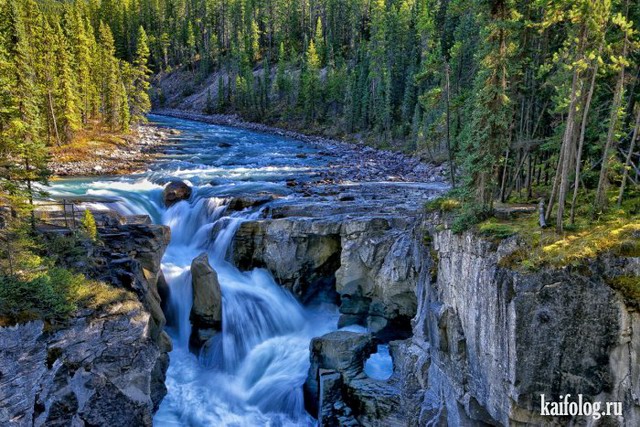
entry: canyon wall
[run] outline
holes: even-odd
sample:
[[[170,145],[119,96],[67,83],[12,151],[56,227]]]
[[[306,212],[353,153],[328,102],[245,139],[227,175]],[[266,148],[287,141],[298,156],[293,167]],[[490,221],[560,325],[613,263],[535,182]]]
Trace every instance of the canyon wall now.
[[[97,270],[95,274],[105,281],[133,293],[130,299],[114,303],[96,311],[88,309],[80,310],[63,323],[52,325],[37,321],[0,329],[0,424],[14,426],[90,425],[97,426],[151,426],[153,416],[166,392],[164,381],[172,342],[164,330],[165,318],[161,308],[158,287],[163,281],[159,263],[169,240],[168,227],[147,224],[148,218],[120,218],[113,216],[100,224],[100,237],[105,243],[94,248],[93,260]]]
[[[341,311],[340,327],[356,323],[367,327],[374,342],[390,342],[395,374],[386,382],[367,378],[361,366],[371,351],[362,352],[353,363],[352,356],[340,351],[340,339],[354,341],[354,337],[348,334],[316,339],[311,345],[312,366],[306,388],[309,410],[317,415],[323,425],[541,425],[640,425],[640,336],[640,316],[636,306],[607,284],[618,276],[640,276],[640,259],[606,255],[563,268],[545,268],[525,273],[516,265],[509,265],[508,255],[520,247],[516,236],[496,243],[473,232],[454,234],[446,227],[446,220],[437,216],[380,214],[352,215],[347,214],[314,216],[297,209],[296,214],[244,223],[236,237],[235,258],[240,266],[268,268],[282,284],[303,300],[309,300],[322,289],[325,295],[333,295]],[[543,393],[547,400],[559,401],[560,395],[571,394],[571,402],[583,393],[585,400],[622,402],[623,416],[565,418],[540,416],[540,400]],[[339,410],[325,402],[329,399],[338,399]],[[350,369],[339,368],[346,362]]]

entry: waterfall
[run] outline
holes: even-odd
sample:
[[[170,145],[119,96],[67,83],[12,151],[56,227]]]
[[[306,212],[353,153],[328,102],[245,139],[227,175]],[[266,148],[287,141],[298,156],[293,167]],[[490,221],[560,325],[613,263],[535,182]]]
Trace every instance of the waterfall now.
[[[76,178],[56,181],[47,189],[57,197],[91,196],[87,204],[96,209],[114,209],[123,214],[148,214],[154,223],[171,227],[171,241],[162,260],[162,269],[170,289],[170,301],[166,304],[167,330],[174,341],[166,381],[168,392],[154,418],[155,426],[310,426],[316,423],[304,410],[302,389],[309,367],[309,343],[311,338],[335,330],[339,314],[335,306],[302,307],[289,292],[280,288],[268,271],[260,269],[244,272],[238,270],[228,259],[234,235],[243,222],[259,218],[260,212],[254,209],[238,212],[227,210],[227,198],[242,194],[256,194],[263,191],[287,196],[291,192],[284,183],[289,178],[298,178],[324,167],[326,161],[306,155],[316,149],[301,145],[296,141],[273,136],[170,119],[166,121],[184,132],[165,158],[143,174],[120,177]],[[189,347],[191,328],[189,317],[192,305],[191,261],[205,251],[211,265],[217,272],[222,294],[222,331],[194,353]],[[167,181],[176,177],[185,181],[193,188],[191,198],[167,208],[162,203],[163,188]],[[234,141],[234,149],[221,148],[219,142]]]
[[[162,215],[162,222],[171,227],[172,239],[163,259],[163,270],[171,291],[168,316],[175,347],[170,356],[172,361],[168,373],[167,384],[170,390],[153,423],[157,425],[264,425],[277,421],[278,425],[310,425],[313,421],[304,410],[302,388],[309,366],[308,346],[310,338],[318,334],[318,326],[309,324],[306,311],[289,292],[279,287],[268,271],[260,269],[244,272],[237,269],[228,259],[234,235],[243,222],[258,218],[260,211],[227,212],[224,198],[200,198],[197,194],[190,202],[182,201],[167,209]],[[196,356],[188,351],[191,328],[189,318],[192,302],[190,265],[192,260],[202,252],[207,252],[210,263],[217,273],[222,293],[222,331],[207,342]]]

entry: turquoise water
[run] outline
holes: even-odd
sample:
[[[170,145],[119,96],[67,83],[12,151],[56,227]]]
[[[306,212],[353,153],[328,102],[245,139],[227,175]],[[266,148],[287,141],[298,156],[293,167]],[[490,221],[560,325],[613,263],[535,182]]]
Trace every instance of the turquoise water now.
[[[171,242],[162,260],[162,268],[171,291],[167,312],[168,330],[174,344],[166,381],[168,393],[154,419],[154,426],[307,426],[316,423],[304,410],[302,389],[309,367],[309,343],[311,338],[337,329],[338,312],[336,306],[303,307],[286,291],[279,287],[269,272],[259,269],[242,273],[226,259],[233,235],[242,222],[260,215],[256,208],[234,213],[226,210],[227,196],[265,192],[285,197],[295,197],[286,183],[288,179],[303,181],[312,178],[330,166],[331,158],[319,154],[318,149],[302,142],[238,129],[158,116],[150,116],[151,122],[162,127],[178,129],[181,133],[171,137],[164,156],[142,173],[118,177],[71,178],[54,181],[47,191],[55,198],[91,197],[91,202],[84,202],[93,209],[114,209],[124,214],[148,214],[155,223],[168,225],[172,232]],[[191,329],[189,315],[192,303],[190,264],[201,252],[206,252],[219,277],[223,298],[223,331],[205,348],[193,354],[187,346]],[[166,209],[162,202],[163,186],[172,179],[182,179],[194,189],[191,198]]]

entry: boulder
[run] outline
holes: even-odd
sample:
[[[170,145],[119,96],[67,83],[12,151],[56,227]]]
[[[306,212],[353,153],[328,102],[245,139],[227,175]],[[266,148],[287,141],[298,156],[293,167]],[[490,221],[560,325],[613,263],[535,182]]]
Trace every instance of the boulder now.
[[[332,370],[338,372],[342,377],[342,381],[347,382],[359,376],[363,376],[365,360],[376,350],[372,335],[345,331],[337,331],[312,339],[310,346],[310,367],[308,376],[304,385],[305,403],[308,411],[313,414],[318,414],[318,406],[320,394],[320,370]]]
[[[185,183],[181,181],[172,181],[166,185],[163,191],[163,202],[166,207],[171,207],[176,203],[183,200],[188,200],[192,193],[192,189]]]
[[[193,303],[190,315],[190,319],[193,325],[191,341],[194,346],[200,347],[217,332],[221,330],[222,316],[222,296],[217,274],[208,261],[207,253],[203,253],[193,260],[191,267],[193,294]]]

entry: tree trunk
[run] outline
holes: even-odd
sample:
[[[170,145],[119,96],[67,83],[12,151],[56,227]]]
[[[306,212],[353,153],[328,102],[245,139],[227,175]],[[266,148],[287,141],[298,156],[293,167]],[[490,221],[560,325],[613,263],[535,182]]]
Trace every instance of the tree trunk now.
[[[635,125],[632,138],[630,143],[629,150],[627,154],[625,162],[623,175],[619,193],[617,202],[617,206],[620,207],[622,202],[623,197],[627,179],[628,179],[628,171],[630,166],[632,154],[635,147],[635,142],[637,138],[640,126],[640,108],[638,108],[638,112],[636,118]]]
[[[606,206],[607,202],[606,195],[606,190],[608,182],[607,174],[609,167],[609,153],[614,142],[615,134],[618,118],[618,110],[620,106],[622,98],[623,88],[625,73],[625,68],[622,64],[620,70],[618,77],[614,94],[610,117],[610,122],[603,154],[597,190],[594,205],[594,213],[603,210]],[[627,36],[625,33],[625,39],[623,43],[622,57],[627,57]]]
[[[566,198],[569,186],[569,172],[572,167],[572,163],[574,159],[575,141],[575,129],[577,109],[580,88],[582,87],[578,69],[574,69],[571,88],[571,98],[563,138],[562,147],[563,159],[559,168],[560,176],[558,187],[558,203],[556,215],[556,230],[561,233],[563,230],[563,223]],[[583,29],[579,51],[577,58],[582,58],[582,53],[584,48],[583,41],[586,29]]]
[[[571,204],[570,215],[570,224],[574,225],[575,217],[575,206],[578,193],[581,168],[582,155],[586,130],[587,119],[594,90],[599,65],[598,61],[593,61],[595,62],[589,90],[583,110],[577,155],[575,170],[574,187]],[[602,43],[599,48],[599,56],[602,51]]]

